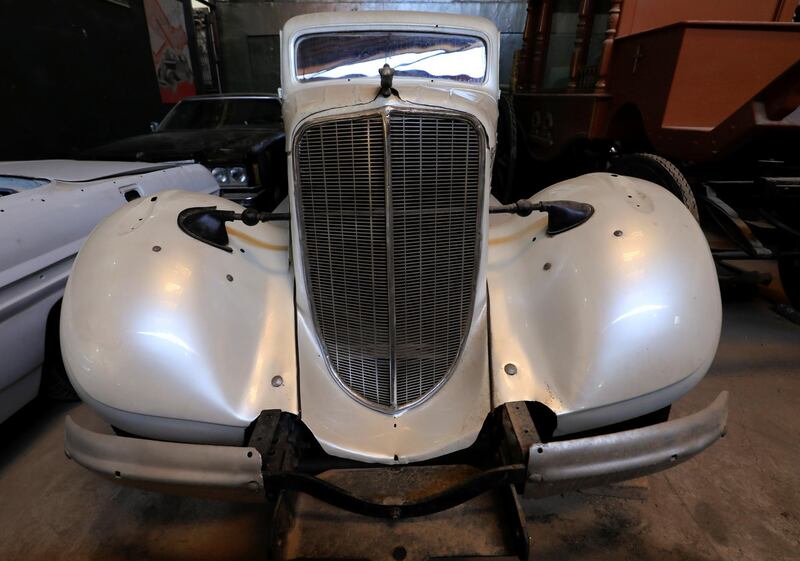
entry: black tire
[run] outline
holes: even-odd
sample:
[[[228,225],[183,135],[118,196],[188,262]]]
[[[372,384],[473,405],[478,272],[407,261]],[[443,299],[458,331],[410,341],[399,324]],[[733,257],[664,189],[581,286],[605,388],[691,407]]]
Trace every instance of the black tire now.
[[[700,218],[697,203],[688,181],[677,167],[663,157],[647,153],[636,153],[621,156],[611,164],[610,171],[614,173],[646,180],[660,185],[668,190],[679,199],[680,199],[696,220],[700,223]]]
[[[40,390],[40,394],[47,398],[58,401],[76,401],[80,399],[69,380],[64,366],[60,348],[59,325],[60,321],[61,301],[59,300],[48,316],[46,329],[45,348],[45,355],[42,370],[42,378]]]
[[[498,123],[496,153],[492,173],[492,194],[503,203],[510,203],[515,194],[515,174],[517,162],[517,121],[512,98],[507,95],[502,95],[498,103],[499,114]]]

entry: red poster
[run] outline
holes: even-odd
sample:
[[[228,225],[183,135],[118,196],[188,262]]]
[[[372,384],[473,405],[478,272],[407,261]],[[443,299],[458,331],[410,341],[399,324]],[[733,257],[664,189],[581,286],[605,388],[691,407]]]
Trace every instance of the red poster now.
[[[153,59],[160,90],[161,100],[165,103],[174,103],[185,97],[196,94],[183,6],[179,0],[144,0],[144,5]]]

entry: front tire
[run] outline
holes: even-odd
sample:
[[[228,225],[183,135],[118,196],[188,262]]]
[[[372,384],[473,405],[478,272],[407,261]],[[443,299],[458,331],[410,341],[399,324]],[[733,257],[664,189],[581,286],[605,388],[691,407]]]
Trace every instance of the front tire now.
[[[69,380],[64,366],[60,348],[59,325],[60,321],[61,301],[59,300],[49,313],[46,326],[45,353],[42,369],[42,378],[40,390],[40,394],[47,398],[58,401],[76,401],[81,400]]]
[[[636,153],[622,156],[611,164],[610,171],[614,173],[646,180],[660,185],[668,190],[679,199],[680,199],[696,220],[700,222],[699,212],[696,200],[689,184],[685,177],[676,166],[663,157],[647,153]]]
[[[515,174],[517,162],[517,121],[512,98],[504,95],[499,98],[498,106],[499,110],[496,153],[493,165],[491,190],[493,195],[504,204],[511,202],[515,194]]]

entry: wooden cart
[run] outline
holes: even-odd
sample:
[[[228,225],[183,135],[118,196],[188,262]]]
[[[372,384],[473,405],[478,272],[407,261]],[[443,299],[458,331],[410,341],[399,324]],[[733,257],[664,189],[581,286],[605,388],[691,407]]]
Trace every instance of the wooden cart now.
[[[736,258],[778,259],[786,291],[795,306],[800,308],[800,34],[797,0],[670,0],[529,0],[523,45],[516,55],[511,93],[501,104],[501,131],[495,192],[502,200],[516,197],[558,180],[589,171],[608,170],[661,183],[684,201],[698,219],[713,220],[734,242],[736,250],[718,253],[720,264]],[[519,173],[522,167],[536,172]]]

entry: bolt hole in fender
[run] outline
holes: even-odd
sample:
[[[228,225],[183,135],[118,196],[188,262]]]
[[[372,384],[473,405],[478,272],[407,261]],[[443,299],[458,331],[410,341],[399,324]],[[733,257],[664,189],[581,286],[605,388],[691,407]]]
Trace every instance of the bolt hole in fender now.
[[[678,168],[668,160],[663,157],[647,153],[624,154],[612,162],[609,171],[618,174],[643,179],[664,187],[683,202],[694,218],[699,222],[700,216],[696,200],[688,181]]]

